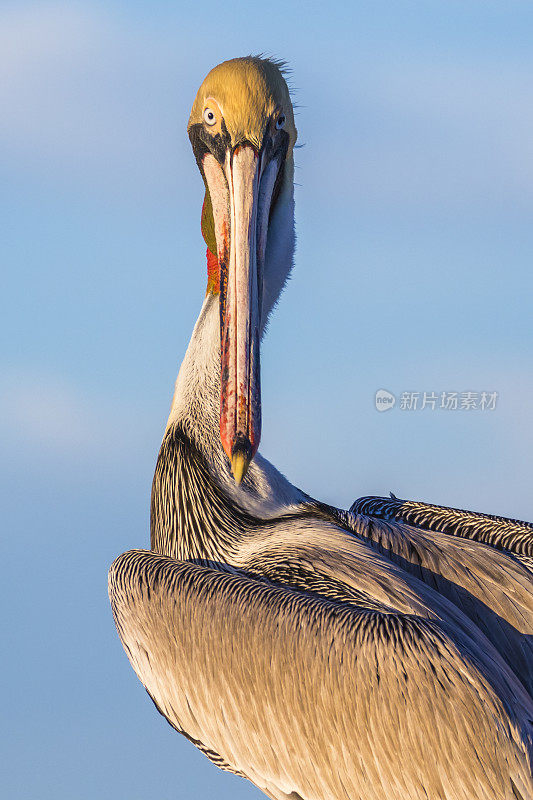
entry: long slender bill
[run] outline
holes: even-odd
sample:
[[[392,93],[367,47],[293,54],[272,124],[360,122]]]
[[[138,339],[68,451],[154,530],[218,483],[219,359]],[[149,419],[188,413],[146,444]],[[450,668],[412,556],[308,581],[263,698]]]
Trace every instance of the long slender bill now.
[[[220,278],[221,376],[220,434],[223,447],[230,461],[236,482],[240,484],[258,448],[261,430],[260,365],[259,351],[262,272],[270,206],[278,162],[269,162],[262,176],[261,155],[250,145],[240,145],[227,154],[223,170],[217,161],[209,154],[204,160],[204,171],[210,191],[217,244]]]

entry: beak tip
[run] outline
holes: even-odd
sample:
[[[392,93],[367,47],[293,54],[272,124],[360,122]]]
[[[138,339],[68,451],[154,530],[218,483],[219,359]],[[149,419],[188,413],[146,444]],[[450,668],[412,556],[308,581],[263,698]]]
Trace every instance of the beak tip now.
[[[250,461],[242,451],[239,450],[234,453],[231,459],[231,467],[234,478],[237,485],[240,485],[248,469]]]
[[[240,485],[246,474],[253,457],[253,451],[249,441],[242,438],[232,448],[230,461],[232,471],[236,484]]]

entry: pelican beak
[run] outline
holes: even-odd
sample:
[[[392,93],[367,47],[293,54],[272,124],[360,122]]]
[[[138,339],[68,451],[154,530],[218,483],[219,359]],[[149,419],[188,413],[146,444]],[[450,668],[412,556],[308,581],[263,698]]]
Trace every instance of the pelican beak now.
[[[220,281],[221,396],[220,413],[220,432],[222,445],[229,459],[236,483],[240,484],[258,448],[261,430],[260,359],[260,342],[263,270],[266,239],[272,196],[279,169],[278,158],[269,161],[252,144],[244,143],[227,150],[223,165],[209,153],[203,158],[203,167],[211,198],[217,244]]]
[[[229,189],[231,240],[226,284],[220,294],[221,310],[221,390],[220,429],[222,444],[229,458],[236,483],[241,482],[259,445],[261,425],[260,369],[259,350],[259,281],[257,257],[257,225],[260,172],[260,156],[252,147],[247,145],[235,148],[226,170]]]

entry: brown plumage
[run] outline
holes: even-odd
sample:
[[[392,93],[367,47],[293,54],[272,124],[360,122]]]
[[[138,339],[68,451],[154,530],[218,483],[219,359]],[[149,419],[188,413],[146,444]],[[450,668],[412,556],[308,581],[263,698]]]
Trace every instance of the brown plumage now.
[[[517,558],[533,571],[533,524],[519,520],[460,509],[446,507],[415,501],[400,500],[391,493],[390,498],[374,497],[363,497],[354,502],[349,510],[355,513],[376,516],[384,519],[401,521],[429,531],[435,531],[484,543]]]

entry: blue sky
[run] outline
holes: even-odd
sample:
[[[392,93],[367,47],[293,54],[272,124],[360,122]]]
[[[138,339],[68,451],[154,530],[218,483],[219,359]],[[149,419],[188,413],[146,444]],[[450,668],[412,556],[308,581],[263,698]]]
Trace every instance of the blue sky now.
[[[159,718],[130,668],[115,635],[106,596],[106,569],[118,552],[147,545],[150,482],[175,377],[205,290],[204,246],[200,234],[202,186],[185,132],[190,105],[205,73],[220,60],[252,52],[270,53],[289,60],[298,108],[297,197],[298,246],[295,272],[270,326],[263,350],[263,452],[298,485],[324,500],[346,506],[358,495],[388,493],[533,519],[531,492],[532,413],[531,334],[533,165],[532,6],[525,2],[381,2],[256,4],[203,2],[187,10],[172,2],[86,2],[3,3],[0,12],[0,153],[3,285],[0,387],[1,487],[4,516],[4,674],[6,797],[81,800],[262,796],[244,782],[221,774]],[[375,411],[374,392],[381,387],[392,391],[498,391],[495,411]]]

